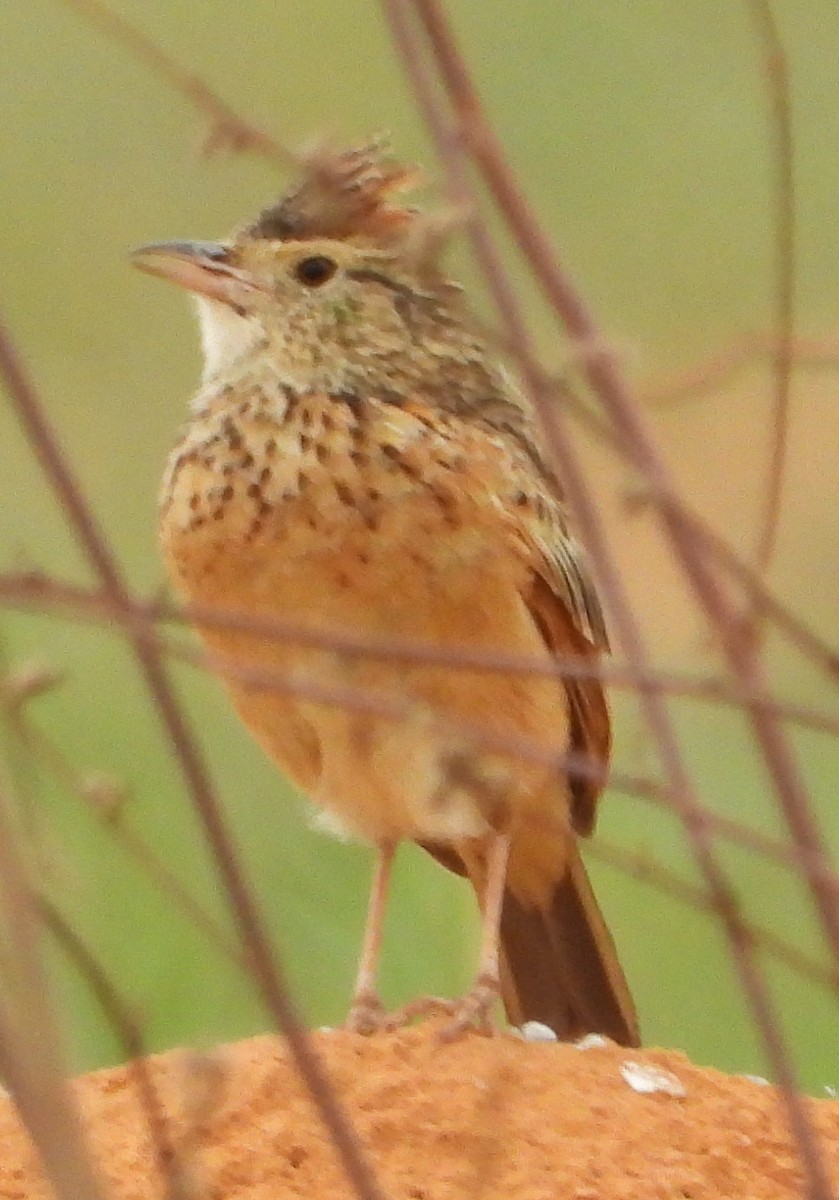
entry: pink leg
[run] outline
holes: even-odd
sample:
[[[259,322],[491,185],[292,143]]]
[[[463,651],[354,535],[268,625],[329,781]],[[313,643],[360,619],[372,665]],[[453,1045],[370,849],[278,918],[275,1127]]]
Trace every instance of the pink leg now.
[[[471,988],[460,1000],[452,1001],[435,997],[424,997],[411,1002],[391,1018],[390,1026],[405,1024],[418,1017],[448,1015],[453,1019],[443,1027],[440,1035],[442,1040],[453,1040],[470,1028],[486,1033],[492,1033],[491,1011],[500,994],[500,975],[499,948],[500,924],[510,847],[509,838],[501,834],[494,834],[490,838],[485,869],[480,870],[484,880],[480,896],[482,919],[482,931],[477,975]],[[474,878],[479,878],[476,870]]]
[[[489,846],[486,869],[486,880],[482,901],[482,932],[477,976],[471,989],[456,1005],[454,1019],[441,1033],[446,1041],[455,1038],[471,1027],[485,1033],[492,1033],[491,1009],[500,996],[500,969],[499,952],[500,924],[510,847],[509,837],[494,833]]]
[[[488,853],[486,886],[482,909],[482,935],[479,960],[478,980],[487,980],[497,991],[500,986],[499,948],[500,925],[510,848],[510,841],[506,835],[496,834],[492,840]]]
[[[395,843],[387,842],[378,846],[378,855],[370,891],[364,938],[358,966],[352,1003],[344,1026],[359,1033],[370,1034],[383,1027],[387,1020],[376,990],[377,969],[381,945],[388,888],[396,847]]]

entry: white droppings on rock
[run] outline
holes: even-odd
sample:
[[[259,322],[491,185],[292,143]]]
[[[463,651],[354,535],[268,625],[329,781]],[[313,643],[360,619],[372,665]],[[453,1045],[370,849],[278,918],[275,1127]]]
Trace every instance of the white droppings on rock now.
[[[602,1034],[591,1033],[584,1036],[574,1043],[575,1047],[580,1050],[586,1050],[604,1048],[609,1045],[609,1040]]]
[[[642,1094],[664,1093],[676,1097],[684,1097],[687,1093],[683,1084],[676,1075],[671,1072],[658,1067],[628,1059],[622,1065],[620,1069],[621,1074],[626,1083],[635,1091]]]
[[[537,1021],[528,1021],[521,1026],[521,1034],[524,1040],[532,1042],[556,1042],[558,1039],[556,1034],[549,1026]]]

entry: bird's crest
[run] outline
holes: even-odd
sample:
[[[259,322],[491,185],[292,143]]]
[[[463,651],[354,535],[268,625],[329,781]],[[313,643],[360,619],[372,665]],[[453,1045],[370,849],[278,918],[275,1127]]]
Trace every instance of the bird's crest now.
[[[414,222],[420,215],[416,209],[389,204],[388,198],[392,193],[405,190],[416,182],[420,174],[418,168],[402,165],[394,160],[386,142],[377,141],[339,151],[322,146],[302,156],[303,172],[301,180],[275,204],[264,210],[244,232],[250,237],[283,240],[294,240],[318,237],[362,239],[385,245],[404,243]]]

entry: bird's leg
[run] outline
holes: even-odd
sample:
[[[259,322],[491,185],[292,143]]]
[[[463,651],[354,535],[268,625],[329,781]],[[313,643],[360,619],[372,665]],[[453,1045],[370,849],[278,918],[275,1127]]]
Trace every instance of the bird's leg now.
[[[491,836],[487,857],[485,883],[482,896],[482,930],[478,970],[475,980],[470,990],[455,1006],[453,1020],[444,1027],[441,1036],[444,1040],[454,1039],[470,1027],[484,1033],[492,1033],[491,1011],[500,994],[500,971],[499,950],[500,926],[511,840],[506,834],[496,833]]]
[[[396,847],[396,843],[387,841],[377,846],[377,858],[370,890],[363,943],[358,965],[352,1003],[344,1027],[359,1033],[370,1034],[384,1027],[387,1023],[386,1015],[376,989],[377,969],[381,945],[388,888]]]

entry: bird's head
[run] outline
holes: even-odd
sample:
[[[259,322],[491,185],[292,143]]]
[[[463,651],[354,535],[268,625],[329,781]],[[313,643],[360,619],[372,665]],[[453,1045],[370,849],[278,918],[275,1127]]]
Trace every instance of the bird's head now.
[[[437,267],[440,228],[413,209],[389,204],[387,195],[408,183],[413,173],[390,162],[378,146],[311,156],[300,183],[276,204],[222,242],[176,241],[144,246],[132,255],[138,268],[181,285],[197,298],[205,359],[205,380],[226,376],[253,353],[265,351],[290,387],[339,389],[365,382],[380,387],[409,387],[413,376],[421,377],[445,367],[445,360],[484,357],[485,349],[465,318],[459,289],[445,279]]]

